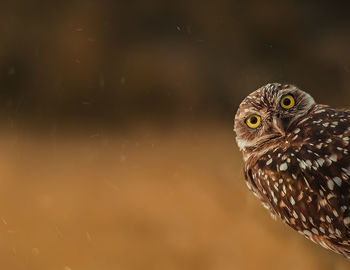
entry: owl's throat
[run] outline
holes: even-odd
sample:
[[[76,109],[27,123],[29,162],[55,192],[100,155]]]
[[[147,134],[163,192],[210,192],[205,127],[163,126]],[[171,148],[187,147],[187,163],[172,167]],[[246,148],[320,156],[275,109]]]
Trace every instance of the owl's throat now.
[[[285,136],[280,133],[277,133],[277,132],[272,135],[266,136],[262,138],[257,142],[251,145],[247,145],[243,148],[241,148],[242,154],[243,154],[243,158],[246,162],[253,154],[257,159],[260,157],[268,151],[274,148],[276,144],[276,140],[279,140]]]

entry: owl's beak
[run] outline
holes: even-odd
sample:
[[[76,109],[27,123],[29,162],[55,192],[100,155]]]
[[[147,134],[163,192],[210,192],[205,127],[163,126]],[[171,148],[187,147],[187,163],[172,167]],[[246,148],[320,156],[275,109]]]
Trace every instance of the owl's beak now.
[[[285,136],[286,135],[287,125],[286,121],[282,121],[284,120],[278,117],[274,117],[273,119],[273,123],[272,123],[275,130],[276,130],[283,136]]]

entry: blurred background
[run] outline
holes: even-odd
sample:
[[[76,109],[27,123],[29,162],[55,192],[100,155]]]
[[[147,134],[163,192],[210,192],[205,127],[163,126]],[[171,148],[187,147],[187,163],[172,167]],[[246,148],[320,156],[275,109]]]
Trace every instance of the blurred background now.
[[[318,247],[278,221],[274,221],[246,187],[243,178],[241,156],[234,142],[233,117],[240,102],[248,93],[269,82],[292,83],[309,92],[318,102],[340,107],[350,107],[350,22],[348,1],[303,1],[299,0],[265,1],[256,0],[242,1],[223,0],[213,1],[184,0],[172,1],[151,0],[147,1],[76,0],[66,1],[14,1],[2,1],[0,11],[0,263],[2,269],[104,270],[117,269],[216,269],[349,269],[350,265],[344,258]]]

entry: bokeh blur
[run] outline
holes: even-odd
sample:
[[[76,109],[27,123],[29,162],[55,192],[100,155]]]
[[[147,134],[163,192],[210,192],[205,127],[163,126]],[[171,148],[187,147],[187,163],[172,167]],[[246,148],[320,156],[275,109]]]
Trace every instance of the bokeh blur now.
[[[27,1],[12,0],[1,2],[0,15],[0,269],[105,270],[152,269],[156,270],[189,269],[213,270],[242,269],[350,269],[350,263],[340,256],[318,247],[278,221],[274,221],[246,187],[243,178],[241,157],[235,144],[232,130],[234,113],[241,100],[252,91],[269,82],[292,83],[307,91],[319,102],[338,107],[350,106],[350,1],[312,1],[292,0],[272,1],[250,0],[246,1],[230,0],[205,1],[191,0],[164,1],[160,0],[138,1],[115,0]]]

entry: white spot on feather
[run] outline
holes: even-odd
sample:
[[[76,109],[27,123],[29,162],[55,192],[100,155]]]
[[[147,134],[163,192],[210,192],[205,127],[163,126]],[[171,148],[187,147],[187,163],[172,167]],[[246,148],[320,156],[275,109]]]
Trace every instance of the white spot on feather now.
[[[316,228],[312,228],[312,230],[311,230],[314,234],[319,235],[319,233],[317,229]]]
[[[349,225],[350,223],[350,217],[346,217],[346,219],[345,217],[343,221],[345,225]]]
[[[293,197],[291,195],[290,200],[291,204],[294,205],[295,205],[295,201]]]
[[[322,167],[325,161],[323,158],[319,158],[318,157],[317,162],[320,166],[321,167]]]
[[[304,235],[311,237],[312,235],[312,233],[310,231],[306,230],[303,231]]]
[[[340,187],[342,183],[342,180],[338,177],[334,177],[333,180],[336,184]]]
[[[280,166],[280,171],[286,171],[288,167],[287,163],[282,163]]]
[[[328,180],[327,183],[328,188],[331,190],[333,190],[334,186],[334,182],[332,180]]]

